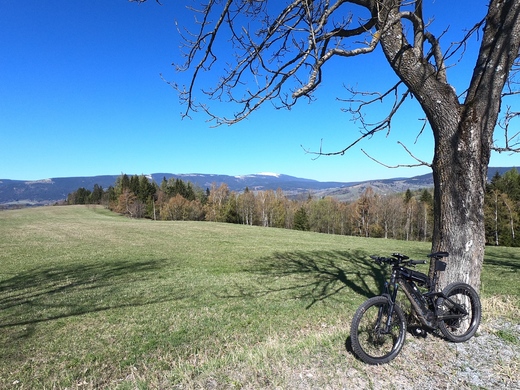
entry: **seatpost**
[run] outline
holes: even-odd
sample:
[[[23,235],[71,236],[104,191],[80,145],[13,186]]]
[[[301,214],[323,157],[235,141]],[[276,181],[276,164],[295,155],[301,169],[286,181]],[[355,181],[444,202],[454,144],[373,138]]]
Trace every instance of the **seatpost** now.
[[[439,271],[437,269],[437,264],[438,258],[434,258],[435,263],[434,266],[434,272],[432,282],[430,288],[430,292],[432,292],[436,290],[437,283],[438,279],[438,275]]]

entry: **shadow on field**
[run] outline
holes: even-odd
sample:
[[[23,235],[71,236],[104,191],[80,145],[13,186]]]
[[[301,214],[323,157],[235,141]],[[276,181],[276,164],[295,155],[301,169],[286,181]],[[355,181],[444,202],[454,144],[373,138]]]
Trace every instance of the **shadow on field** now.
[[[164,267],[164,261],[160,260],[142,261],[122,261],[69,266],[54,266],[46,268],[36,268],[16,275],[9,279],[0,281],[0,329],[20,325],[27,325],[99,311],[132,306],[141,306],[172,299],[169,295],[147,295],[141,283],[157,275],[157,270]]]
[[[252,272],[258,276],[256,281],[262,287],[250,294],[255,296],[273,293],[289,293],[290,297],[309,300],[308,308],[319,302],[330,298],[346,289],[362,296],[369,297],[379,294],[383,286],[385,278],[385,270],[370,260],[365,252],[359,251],[296,251],[294,252],[278,252],[269,257],[258,260]],[[241,295],[247,295],[243,290]]]
[[[499,255],[495,255],[492,257],[485,257],[483,265],[484,268],[489,267],[496,267],[505,268],[512,272],[517,272],[520,268],[520,257],[514,255],[517,253],[508,253],[501,256]]]

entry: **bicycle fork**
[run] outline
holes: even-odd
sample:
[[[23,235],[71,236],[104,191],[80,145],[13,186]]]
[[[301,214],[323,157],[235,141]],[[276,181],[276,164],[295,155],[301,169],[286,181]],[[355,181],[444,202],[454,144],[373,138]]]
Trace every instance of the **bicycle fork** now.
[[[392,325],[392,321],[395,305],[398,287],[398,285],[395,281],[395,277],[392,277],[391,283],[385,282],[384,288],[384,292],[382,295],[386,297],[389,303],[387,317],[384,325],[384,329],[382,329],[382,333],[390,333]],[[378,313],[377,326],[380,326],[383,316],[384,312],[384,308],[380,306]],[[392,284],[392,288],[390,292],[389,285]]]

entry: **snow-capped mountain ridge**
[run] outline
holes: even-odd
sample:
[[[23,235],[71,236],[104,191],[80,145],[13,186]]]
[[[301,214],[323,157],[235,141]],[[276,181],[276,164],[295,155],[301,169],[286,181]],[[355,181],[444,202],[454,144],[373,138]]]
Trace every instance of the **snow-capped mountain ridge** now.
[[[409,178],[400,178],[354,182],[325,182],[269,172],[237,176],[198,173],[184,174],[158,173],[144,175],[159,184],[165,179],[179,179],[205,189],[225,183],[231,191],[242,192],[247,188],[252,191],[274,190],[281,189],[288,197],[309,196],[319,197],[332,196],[342,200],[351,200],[356,198],[368,187],[372,187],[377,193],[388,194],[417,189],[433,187],[432,175],[428,174]],[[37,205],[52,204],[66,199],[68,194],[82,187],[92,191],[95,184],[105,188],[113,186],[120,175],[104,175],[104,176],[53,178],[29,181],[0,179],[0,205]],[[489,168],[488,173],[489,180],[497,172],[502,174],[512,168]]]

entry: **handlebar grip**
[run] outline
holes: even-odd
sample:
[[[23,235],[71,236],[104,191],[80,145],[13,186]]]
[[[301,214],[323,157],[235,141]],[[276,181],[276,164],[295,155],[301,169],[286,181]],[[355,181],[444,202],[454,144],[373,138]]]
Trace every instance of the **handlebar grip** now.
[[[410,260],[410,262],[409,263],[413,265],[424,264],[426,264],[426,260]]]

